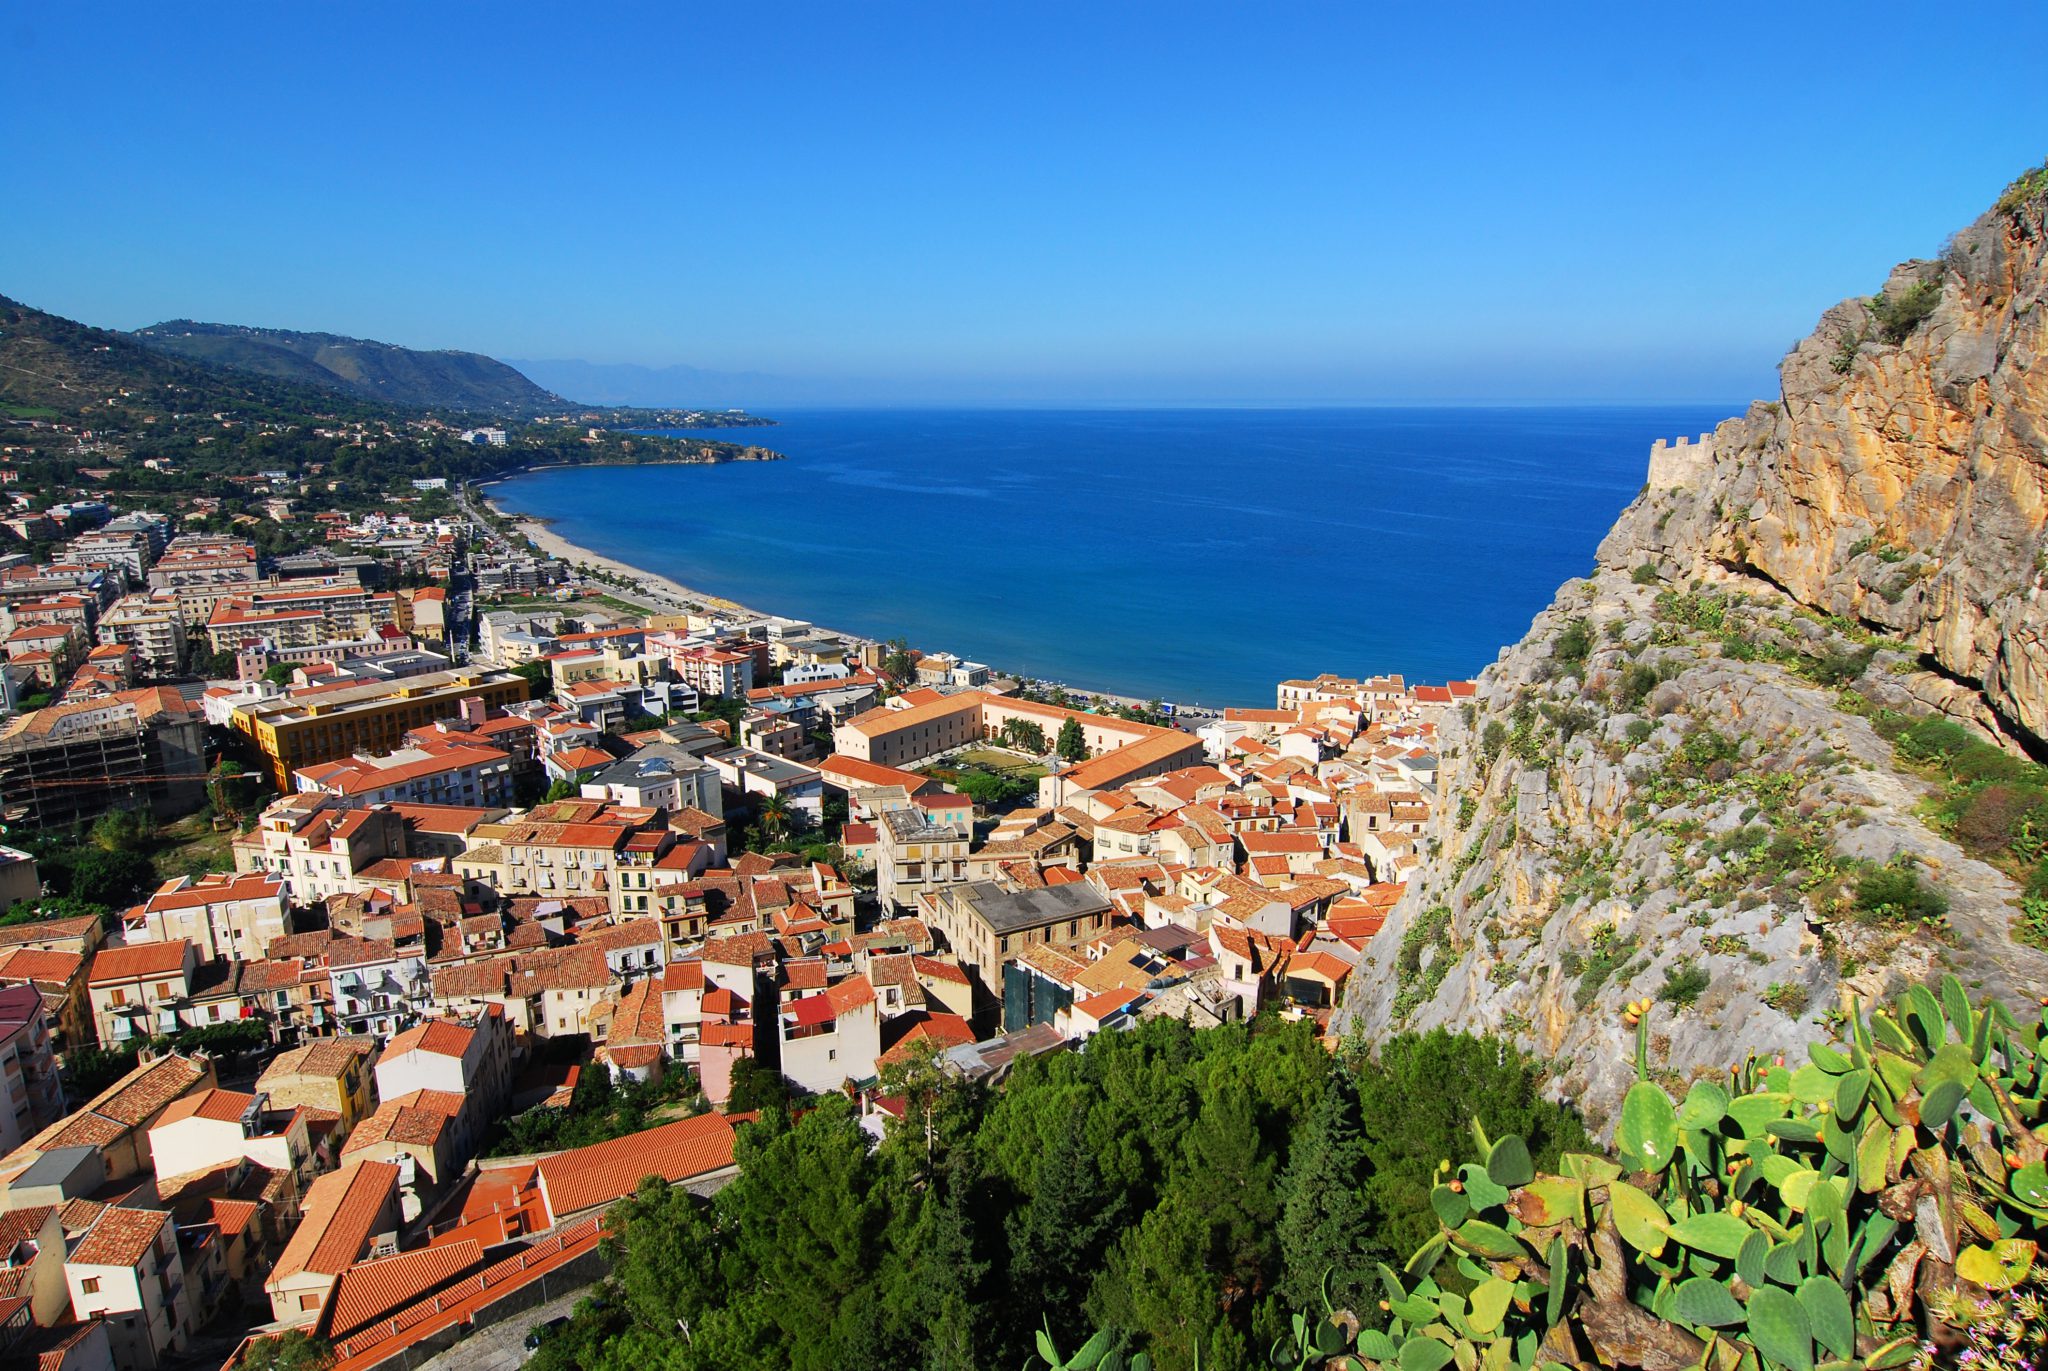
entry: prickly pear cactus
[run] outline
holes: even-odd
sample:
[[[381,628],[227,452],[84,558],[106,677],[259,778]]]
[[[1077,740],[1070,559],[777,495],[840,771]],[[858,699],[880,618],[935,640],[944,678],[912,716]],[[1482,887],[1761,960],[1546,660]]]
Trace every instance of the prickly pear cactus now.
[[[1807,1063],[1747,1064],[1721,1079],[1697,1079],[1679,1100],[1647,1077],[1647,1016],[1637,1024],[1638,1083],[1626,1094],[1614,1140],[1619,1160],[1569,1154],[1556,1175],[1536,1175],[1522,1140],[1477,1138],[1484,1161],[1442,1170],[1431,1199],[1442,1231],[1399,1272],[1381,1267],[1389,1328],[1359,1334],[1357,1355],[1397,1371],[1497,1371],[1625,1365],[1652,1371],[1885,1371],[1963,1350],[1967,1338],[1951,1311],[2024,1302],[2048,1219],[2048,1127],[2043,1127],[2048,1015],[2023,1025],[1999,1004],[1974,1005],[1952,976],[1938,994],[1916,986],[1889,1012],[1853,1016],[1846,1042],[1812,1046]]]

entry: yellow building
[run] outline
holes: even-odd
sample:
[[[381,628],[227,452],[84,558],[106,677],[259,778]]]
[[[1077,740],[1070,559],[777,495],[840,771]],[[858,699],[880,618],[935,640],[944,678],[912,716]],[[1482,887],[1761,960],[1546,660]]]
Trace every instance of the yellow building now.
[[[349,756],[357,752],[382,753],[397,749],[407,731],[463,714],[464,701],[480,700],[485,709],[500,708],[530,698],[529,683],[521,676],[495,669],[467,668],[337,688],[250,703],[235,710],[231,722],[263,758],[280,793],[294,791],[293,772],[303,767]]]
[[[373,1110],[372,1065],[377,1050],[374,1042],[366,1038],[346,1037],[320,1040],[285,1051],[272,1060],[258,1079],[255,1089],[269,1096],[273,1107],[301,1106],[335,1112],[340,1118],[333,1132],[335,1154],[339,1155],[341,1141]]]

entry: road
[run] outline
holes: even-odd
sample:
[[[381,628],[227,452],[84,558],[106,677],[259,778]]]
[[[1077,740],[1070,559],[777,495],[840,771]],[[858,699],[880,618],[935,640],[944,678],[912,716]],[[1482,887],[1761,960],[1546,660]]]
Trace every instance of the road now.
[[[522,1312],[477,1333],[421,1364],[419,1371],[512,1371],[526,1362],[525,1339],[534,1327],[555,1317],[571,1314],[577,1302],[591,1292],[594,1286],[585,1286],[538,1307]]]

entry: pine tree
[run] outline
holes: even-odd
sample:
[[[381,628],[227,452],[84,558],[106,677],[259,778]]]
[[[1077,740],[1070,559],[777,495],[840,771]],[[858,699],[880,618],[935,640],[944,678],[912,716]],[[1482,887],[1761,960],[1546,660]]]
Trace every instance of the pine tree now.
[[[1363,1311],[1371,1300],[1369,1276],[1375,1262],[1387,1259],[1388,1252],[1375,1241],[1372,1218],[1361,1192],[1366,1163],[1355,1094],[1343,1075],[1333,1074],[1319,1103],[1295,1139],[1280,1189],[1283,1203],[1277,1236],[1284,1266],[1279,1288],[1285,1303],[1294,1311],[1319,1312],[1327,1272],[1329,1296],[1336,1307]]]
[[[1080,1328],[1082,1302],[1113,1235],[1123,1226],[1122,1196],[1107,1186],[1084,1133],[1086,1114],[1069,1114],[1038,1170],[1036,1187],[1026,1202],[1010,1214],[1006,1227],[1010,1254],[1009,1287],[1025,1297],[1017,1302],[1027,1317],[1011,1332],[1027,1341],[1039,1322],[1027,1312],[1033,1303],[1054,1329]]]
[[[1077,762],[1085,759],[1088,751],[1083,731],[1078,719],[1070,716],[1063,723],[1057,735],[1056,750],[1060,757],[1070,762]]]

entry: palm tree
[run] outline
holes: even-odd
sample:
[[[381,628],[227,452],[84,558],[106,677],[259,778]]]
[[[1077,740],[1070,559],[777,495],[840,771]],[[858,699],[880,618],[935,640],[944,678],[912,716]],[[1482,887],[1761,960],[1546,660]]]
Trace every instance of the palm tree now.
[[[787,833],[790,819],[790,806],[785,796],[777,792],[764,798],[758,810],[765,831],[772,836],[781,837]]]

